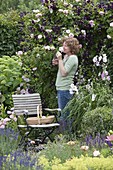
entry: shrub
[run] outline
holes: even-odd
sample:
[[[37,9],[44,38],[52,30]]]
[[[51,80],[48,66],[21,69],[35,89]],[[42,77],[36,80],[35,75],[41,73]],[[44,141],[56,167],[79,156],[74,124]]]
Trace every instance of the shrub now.
[[[56,106],[56,97],[51,97],[52,95],[56,96],[55,93],[54,82],[56,71],[57,70],[53,71],[53,68],[50,72],[51,67],[49,62],[53,55],[52,50],[50,53],[50,48],[45,50],[43,47],[54,47],[56,51],[59,46],[59,39],[64,36],[68,36],[73,35],[78,38],[83,47],[79,56],[79,64],[83,63],[82,64],[83,69],[82,74],[84,79],[85,76],[87,79],[92,77],[92,65],[93,67],[92,59],[94,56],[99,55],[102,47],[104,47],[104,51],[108,56],[110,60],[110,69],[112,72],[112,51],[108,49],[112,48],[112,39],[107,39],[107,30],[112,19],[111,17],[112,13],[112,8],[113,6],[111,1],[104,3],[96,3],[97,1],[64,1],[59,0],[55,1],[46,1],[36,6],[32,6],[33,3],[36,4],[34,0],[33,2],[28,1],[24,3],[24,0],[20,4],[20,9],[22,9],[19,15],[16,11],[12,11],[5,15],[1,15],[1,53],[11,55],[20,49],[29,55],[23,56],[23,60],[24,73],[27,73],[29,77],[33,75],[33,70],[31,69],[36,67],[36,63],[30,63],[32,57],[33,61],[36,54],[33,55],[35,48],[40,47],[42,51],[37,52],[42,58],[40,65],[37,71],[40,74],[35,74],[33,78],[31,78],[30,85],[33,92],[41,91],[42,96],[44,96],[43,100],[48,107],[52,102]],[[33,10],[29,10],[29,13],[25,6],[29,6],[31,4]],[[96,75],[101,72],[96,70]],[[42,67],[44,67],[44,71],[42,75]],[[15,37],[13,42],[12,37]],[[11,3],[11,0],[7,1]],[[41,78],[39,75],[41,75],[42,79]],[[24,60],[25,56],[26,60]]]
[[[72,99],[67,105],[63,111],[64,111],[64,115],[67,110],[71,111],[70,112],[70,117],[71,117],[73,121],[72,128],[73,126],[73,131],[78,134],[81,128],[82,119],[86,112],[89,112],[97,108],[98,107],[102,107],[106,106],[107,107],[112,108],[112,92],[109,86],[106,81],[106,84],[98,82],[97,80],[93,82],[89,82],[87,85],[83,86],[79,86],[78,93],[75,93]],[[86,130],[85,128],[84,130]],[[88,116],[87,117],[88,119]],[[97,131],[98,133],[98,130]]]
[[[10,56],[2,56],[4,57],[0,58],[0,91],[2,95],[2,102],[4,102],[4,106],[9,106],[10,104],[10,100],[11,94],[16,88],[21,81],[22,80],[21,75],[21,63],[20,59],[16,56],[8,57]]]
[[[10,10],[12,11],[9,12],[4,14],[0,14],[0,29],[1,27],[0,32],[0,57],[4,56],[2,55],[6,55],[10,56],[15,55],[16,51],[20,50],[19,43],[22,37],[22,33],[21,28],[19,24],[19,23],[21,19],[17,11]]]
[[[82,118],[81,124],[80,133],[84,136],[88,134],[93,135],[91,136],[95,136],[98,133],[105,135],[107,135],[108,131],[111,129],[113,129],[112,125],[113,123],[113,117],[112,108],[110,108],[106,106],[102,107],[98,107],[93,110],[86,112]]]
[[[60,159],[61,163],[63,163],[67,160],[74,156],[81,157],[79,156],[83,153],[80,149],[80,145],[79,142],[75,141],[72,145],[68,145],[65,141],[59,140],[57,141],[56,141],[52,143],[48,143],[45,148],[45,149],[41,151],[40,156],[45,155],[46,158],[50,161],[52,161],[54,157],[55,158]]]

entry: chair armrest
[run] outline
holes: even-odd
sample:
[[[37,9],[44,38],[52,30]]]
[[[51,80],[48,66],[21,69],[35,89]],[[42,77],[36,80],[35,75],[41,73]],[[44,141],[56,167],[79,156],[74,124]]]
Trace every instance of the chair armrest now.
[[[56,111],[60,112],[62,110],[59,108],[52,109],[48,108],[42,108],[46,111],[48,111],[52,112]]]
[[[43,108],[43,110],[51,113],[55,115],[56,120],[58,123],[58,117],[62,116],[61,115],[61,109],[59,108],[52,109],[48,108]],[[57,113],[56,114],[56,112],[57,112]]]

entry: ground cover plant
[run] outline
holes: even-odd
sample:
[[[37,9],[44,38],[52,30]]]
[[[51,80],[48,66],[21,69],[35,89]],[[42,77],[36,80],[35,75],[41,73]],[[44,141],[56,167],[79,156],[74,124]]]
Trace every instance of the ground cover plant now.
[[[110,143],[109,144],[110,147],[109,148],[107,144],[106,146],[106,139],[105,137],[102,138],[99,133],[98,135],[94,138],[91,136],[87,136],[85,140],[81,142],[76,140],[76,139],[71,141],[65,142],[67,141],[62,138],[64,136],[59,136],[59,138],[55,141],[57,142],[52,144],[48,144],[46,148],[40,153],[39,164],[41,164],[43,166],[44,170],[55,169],[53,170],[60,169],[68,169],[66,170],[73,169],[78,169],[85,170],[83,169],[89,170],[87,169],[98,170],[104,169],[108,170],[112,170],[112,166],[109,165],[111,160],[113,159],[112,152],[112,144],[110,140],[108,140]]]

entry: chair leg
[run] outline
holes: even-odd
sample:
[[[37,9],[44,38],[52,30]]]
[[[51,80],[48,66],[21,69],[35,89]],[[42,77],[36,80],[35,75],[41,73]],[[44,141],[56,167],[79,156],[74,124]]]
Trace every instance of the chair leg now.
[[[51,135],[56,128],[57,127],[54,127],[50,130],[46,129],[44,130],[45,134],[44,138],[42,139],[42,143],[44,143],[45,139],[48,137],[51,142],[55,141],[53,140],[55,139],[52,139],[50,135]]]
[[[23,135],[21,134],[20,130],[19,130],[21,137],[19,144],[19,146],[21,146],[24,145],[22,146],[26,145],[26,140],[25,142],[26,139],[32,131],[32,127],[30,130]]]

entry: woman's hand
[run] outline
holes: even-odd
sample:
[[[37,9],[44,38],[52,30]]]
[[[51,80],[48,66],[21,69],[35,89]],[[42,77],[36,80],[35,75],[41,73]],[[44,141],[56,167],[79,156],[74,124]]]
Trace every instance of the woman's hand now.
[[[58,58],[53,58],[52,63],[52,65],[58,65]]]
[[[56,54],[56,56],[58,60],[62,60],[62,54],[58,51]]]

